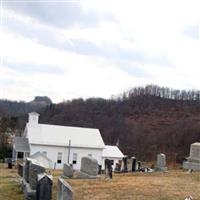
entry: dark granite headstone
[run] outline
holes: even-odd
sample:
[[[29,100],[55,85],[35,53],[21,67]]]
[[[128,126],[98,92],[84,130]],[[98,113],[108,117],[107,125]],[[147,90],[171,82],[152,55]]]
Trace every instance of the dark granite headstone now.
[[[123,157],[123,167],[122,171],[124,172],[128,172],[128,162],[127,164],[128,157]]]
[[[137,170],[140,170],[141,168],[141,162],[139,160],[137,163],[138,167],[137,165]]]
[[[38,174],[37,190],[36,191],[37,200],[51,200],[52,198],[52,183],[53,185],[52,176],[50,175],[48,175],[44,173],[42,174]]]
[[[24,166],[23,167],[23,177],[28,184],[29,181],[29,166],[31,162],[31,161],[27,159],[25,162]]]
[[[100,175],[102,172],[102,166],[100,165],[98,165],[98,174]]]
[[[7,158],[7,162],[9,170],[10,169],[12,169],[12,158]]]
[[[21,163],[19,163],[18,166],[18,175],[22,177],[23,177],[23,171],[24,165]]]
[[[132,157],[132,170],[130,171],[135,172],[136,170],[136,162],[137,164],[136,159],[135,157]]]
[[[112,160],[106,159],[105,160],[105,171],[107,176],[108,174],[109,178],[113,179],[112,178],[112,162],[113,164]]]
[[[72,200],[73,198],[73,191],[70,185],[65,181],[61,178],[59,178],[58,181],[58,189],[57,200]]]

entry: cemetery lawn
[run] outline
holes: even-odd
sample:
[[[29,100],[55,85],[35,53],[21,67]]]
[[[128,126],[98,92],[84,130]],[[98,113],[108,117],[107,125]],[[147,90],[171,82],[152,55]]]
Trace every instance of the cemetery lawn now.
[[[67,180],[71,185],[74,191],[74,200],[131,200],[184,200],[186,196],[190,195],[193,196],[194,200],[200,200],[200,172],[189,174],[180,170],[173,170],[168,173],[151,173],[118,174],[114,174],[113,180],[105,179],[104,175],[99,180],[91,180],[69,179]],[[0,164],[0,199],[5,200],[23,200],[23,195],[18,180],[17,169],[8,169]],[[53,200],[56,200],[57,186],[57,179],[62,173],[62,171],[56,170],[53,173],[54,180],[53,191]]]

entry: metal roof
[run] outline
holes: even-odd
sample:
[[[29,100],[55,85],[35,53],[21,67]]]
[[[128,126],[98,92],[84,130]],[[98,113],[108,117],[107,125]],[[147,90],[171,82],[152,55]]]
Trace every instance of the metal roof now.
[[[13,143],[13,148],[18,152],[30,152],[30,149],[28,139],[23,137],[15,137]]]
[[[123,158],[124,156],[124,155],[121,151],[117,146],[106,145],[105,148],[104,150],[103,148],[103,153],[102,157],[107,158]]]
[[[32,144],[45,145],[64,146],[68,146],[69,144],[69,140],[71,140],[71,146],[74,147],[79,147],[98,148],[105,148],[104,142],[98,129],[86,128],[75,127],[63,126],[54,125],[42,124],[38,124],[32,125],[28,123],[27,124],[27,136],[29,139],[29,143]]]

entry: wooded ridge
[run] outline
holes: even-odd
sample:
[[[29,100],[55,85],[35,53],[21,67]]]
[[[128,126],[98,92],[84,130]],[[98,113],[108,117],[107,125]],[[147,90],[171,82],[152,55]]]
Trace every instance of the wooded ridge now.
[[[114,145],[118,143],[124,154],[135,156],[141,160],[155,160],[156,154],[162,152],[166,154],[169,161],[174,162],[175,160],[181,162],[189,153],[190,144],[200,140],[200,91],[173,90],[168,88],[151,85],[147,86],[134,88],[110,99],[95,98],[83,99],[76,99],[56,104],[51,104],[45,107],[37,108],[40,113],[40,122],[44,123],[71,126],[97,128],[99,129],[106,144],[112,144]],[[15,105],[9,102],[12,106],[6,110],[2,106],[2,101],[0,101],[1,121],[7,119],[7,123],[9,127],[8,120],[12,125],[13,129],[23,129],[27,118],[27,113],[33,109],[22,110],[22,103],[15,102]],[[14,112],[13,105],[17,111]],[[27,104],[25,102],[23,106]]]

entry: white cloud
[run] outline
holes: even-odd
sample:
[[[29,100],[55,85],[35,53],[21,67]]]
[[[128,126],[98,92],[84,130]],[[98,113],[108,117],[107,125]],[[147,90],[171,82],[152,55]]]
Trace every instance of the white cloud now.
[[[51,97],[55,101],[59,101],[79,97],[102,96],[107,98],[131,87],[141,85],[152,83],[177,88],[199,89],[200,63],[199,55],[200,49],[200,40],[194,40],[183,33],[186,27],[193,25],[200,24],[199,4],[197,0],[185,1],[187,0],[163,1],[155,0],[149,1],[145,0],[137,1],[87,1],[81,1],[83,13],[89,13],[92,11],[100,16],[106,13],[111,15],[113,19],[101,18],[95,26],[83,26],[79,23],[75,23],[68,27],[57,27],[50,23],[48,24],[35,19],[27,14],[18,12],[14,10],[5,10],[4,15],[5,19],[18,21],[26,27],[30,27],[37,31],[34,37],[23,34],[18,30],[10,31],[9,24],[4,24],[6,30],[1,35],[1,48],[0,52],[6,66],[1,72],[3,77],[4,89],[3,98],[31,100],[34,95],[46,95]],[[58,48],[67,42],[67,43],[76,49],[73,40],[82,41],[86,41],[101,49],[113,46],[125,51],[131,55],[138,51],[150,58],[159,58],[159,62],[152,59],[147,60],[143,62],[134,58],[126,62],[127,58],[122,56],[118,60],[114,54],[109,57],[99,53],[91,55],[85,55],[80,52],[73,51],[63,48]],[[55,74],[33,70],[32,75],[19,71],[20,64],[27,65],[27,68],[31,68],[35,65],[46,66],[55,66],[63,72],[62,74]],[[58,44],[57,46],[49,40],[49,45],[42,42],[42,38],[40,34],[41,29],[53,34],[54,39]],[[124,63],[130,63],[129,69],[136,66],[151,76],[136,76],[137,72],[129,73],[123,66]],[[18,65],[13,69],[8,65]],[[169,62],[164,62],[165,57]],[[163,60],[164,64],[158,63]]]

